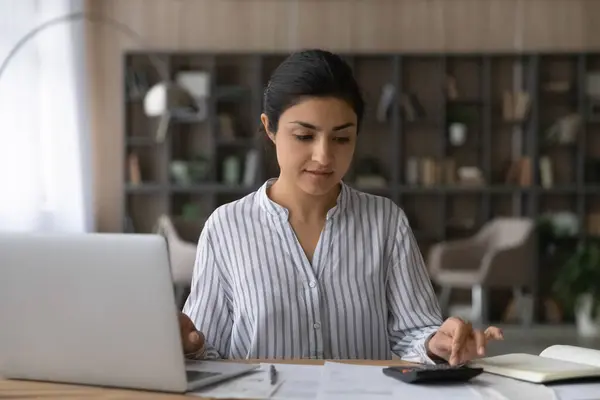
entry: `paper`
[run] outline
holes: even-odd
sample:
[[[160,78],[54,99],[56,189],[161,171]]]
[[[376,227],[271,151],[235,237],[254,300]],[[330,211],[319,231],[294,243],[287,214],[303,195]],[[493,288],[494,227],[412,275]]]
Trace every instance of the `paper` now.
[[[547,348],[539,354],[542,357],[551,358],[564,361],[587,365],[598,367],[600,367],[600,350],[596,350],[592,349],[566,345],[554,345]]]
[[[570,383],[568,384],[560,384],[548,386],[548,388],[554,392],[556,400],[587,400],[600,399],[600,383]]]
[[[245,399],[268,399],[277,400],[281,399],[302,400],[315,400],[320,381],[322,366],[283,364],[274,364],[278,373],[276,385],[270,385],[269,370],[271,363],[261,363],[259,369],[246,375],[195,391],[190,394],[212,398]]]
[[[276,364],[278,374],[278,378],[282,383],[272,396],[271,399],[280,400],[286,399],[297,400],[312,400],[316,399],[317,394],[321,379],[323,367],[319,365],[303,365],[281,364]],[[266,371],[271,364],[265,364],[264,367]]]
[[[260,368],[247,374],[237,377],[194,391],[188,394],[210,398],[245,399],[270,399],[272,394],[277,390],[282,381],[278,381],[277,385],[271,385],[269,379],[268,370],[261,364]]]
[[[468,382],[469,387],[479,395],[475,398],[485,399],[512,400],[556,400],[553,391],[543,385],[539,384],[522,381],[511,378],[485,373],[483,373]]]
[[[403,398],[409,399],[420,398],[431,400],[440,399],[457,399],[466,400],[482,398],[465,383],[439,385],[424,385],[408,384],[387,376],[383,374],[381,366],[365,366],[328,362],[324,365],[321,383],[316,400],[387,400]]]

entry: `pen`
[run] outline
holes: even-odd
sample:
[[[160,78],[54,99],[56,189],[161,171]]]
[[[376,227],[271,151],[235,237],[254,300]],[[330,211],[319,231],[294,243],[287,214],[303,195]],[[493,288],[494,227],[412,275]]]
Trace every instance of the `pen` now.
[[[277,380],[277,370],[276,370],[274,365],[271,365],[270,368],[269,372],[270,378],[270,384],[272,385],[276,384]]]

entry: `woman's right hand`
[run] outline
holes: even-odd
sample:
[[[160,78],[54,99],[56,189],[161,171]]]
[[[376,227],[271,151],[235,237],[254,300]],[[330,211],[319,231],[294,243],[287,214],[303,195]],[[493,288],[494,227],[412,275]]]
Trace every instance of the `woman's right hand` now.
[[[198,331],[190,318],[181,311],[179,314],[179,322],[181,338],[184,353],[187,358],[199,358],[203,352],[205,341],[204,335]]]

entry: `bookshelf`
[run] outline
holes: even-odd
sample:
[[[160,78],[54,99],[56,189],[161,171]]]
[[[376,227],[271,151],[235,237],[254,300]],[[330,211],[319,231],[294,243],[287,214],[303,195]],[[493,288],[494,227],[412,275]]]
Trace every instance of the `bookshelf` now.
[[[359,189],[391,198],[405,210],[424,254],[432,243],[473,234],[485,222],[497,216],[519,215],[537,218],[547,212],[571,212],[580,224],[579,237],[600,234],[600,104],[588,93],[600,88],[600,54],[591,53],[411,54],[344,54],[363,90],[367,106],[353,165],[345,180]],[[254,190],[277,172],[263,142],[256,137],[263,90],[273,70],[287,54],[264,53],[158,52],[174,78],[182,71],[204,71],[209,78],[211,95],[207,98],[205,118],[182,116],[172,126],[166,143],[156,145],[151,138],[156,122],[144,116],[140,90],[133,90],[130,78],[125,83],[124,99],[124,192],[123,199],[124,231],[150,232],[159,214],[165,213],[178,220],[197,224],[197,231],[189,239],[196,240],[203,221],[217,206],[242,197]],[[140,81],[153,83],[157,80],[144,52],[124,53],[123,66],[127,78],[136,70],[145,78]],[[183,183],[173,177],[178,162],[193,171],[191,182]],[[256,170],[246,177],[248,154],[254,154]],[[382,109],[385,87],[396,93]]]

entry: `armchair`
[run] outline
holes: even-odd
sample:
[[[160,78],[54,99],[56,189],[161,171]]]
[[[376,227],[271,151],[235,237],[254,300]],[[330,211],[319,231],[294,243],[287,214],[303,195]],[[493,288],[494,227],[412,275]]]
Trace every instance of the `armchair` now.
[[[472,295],[472,313],[475,321],[481,324],[487,323],[487,299],[486,290],[490,288],[513,288],[517,308],[524,309],[524,289],[532,287],[534,278],[533,267],[535,247],[534,221],[528,218],[514,217],[500,217],[489,221],[473,237],[439,243],[432,246],[428,255],[428,266],[432,281],[441,286],[440,305],[444,314],[448,314],[451,291],[455,288],[470,288]],[[531,321],[531,311],[521,322]]]
[[[197,243],[184,240],[182,233],[178,231],[172,219],[166,215],[161,215],[158,219],[155,229],[155,232],[165,237],[169,252],[169,258],[173,283],[177,302],[180,309],[187,298],[186,294],[191,285],[192,278],[197,249]],[[196,238],[198,235],[188,235]]]

